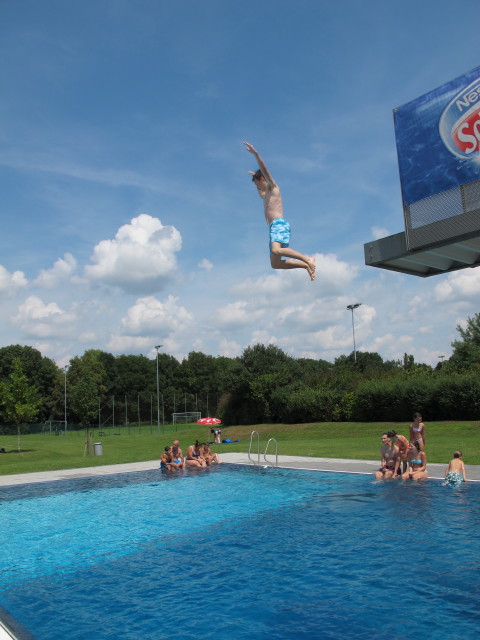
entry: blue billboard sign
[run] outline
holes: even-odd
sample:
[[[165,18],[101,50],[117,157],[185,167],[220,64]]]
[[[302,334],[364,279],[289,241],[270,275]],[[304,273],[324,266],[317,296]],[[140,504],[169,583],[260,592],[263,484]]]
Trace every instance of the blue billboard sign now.
[[[480,66],[467,73],[420,97],[394,110],[395,131],[402,192],[404,204],[409,205],[434,195],[473,181],[480,180]]]

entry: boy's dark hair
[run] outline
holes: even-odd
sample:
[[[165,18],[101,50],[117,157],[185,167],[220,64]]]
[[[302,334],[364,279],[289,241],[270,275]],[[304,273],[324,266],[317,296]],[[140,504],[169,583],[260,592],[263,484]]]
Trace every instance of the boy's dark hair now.
[[[396,436],[397,434],[398,433],[394,430],[391,430],[387,432],[387,436],[390,438],[392,438]]]
[[[454,458],[458,458],[462,457],[463,454],[462,453],[460,450],[454,452]]]
[[[252,181],[255,181],[255,179],[258,179],[263,176],[263,174],[261,170],[259,169],[253,174],[252,179]]]
[[[418,412],[415,412],[413,415],[413,419],[415,419],[419,417],[421,418],[422,416],[422,414]]]

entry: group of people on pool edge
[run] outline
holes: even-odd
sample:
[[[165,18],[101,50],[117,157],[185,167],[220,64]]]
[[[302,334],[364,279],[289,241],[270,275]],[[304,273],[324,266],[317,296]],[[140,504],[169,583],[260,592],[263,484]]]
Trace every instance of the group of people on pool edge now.
[[[175,440],[171,446],[166,446],[160,460],[160,469],[171,471],[183,470],[188,467],[205,468],[213,464],[221,464],[218,454],[211,451],[209,443],[207,442],[202,443],[196,440],[195,444],[188,447],[186,456],[184,456],[178,440]]]
[[[428,478],[427,461],[425,450],[426,439],[425,434],[425,427],[420,413],[416,412],[413,417],[413,421],[410,425],[410,435],[409,439],[393,430],[386,432],[382,434],[381,461],[381,467],[374,474],[378,480],[400,478],[407,480],[421,481]],[[445,484],[456,486],[466,481],[466,474],[461,451],[455,451],[453,459],[449,463],[445,471]]]

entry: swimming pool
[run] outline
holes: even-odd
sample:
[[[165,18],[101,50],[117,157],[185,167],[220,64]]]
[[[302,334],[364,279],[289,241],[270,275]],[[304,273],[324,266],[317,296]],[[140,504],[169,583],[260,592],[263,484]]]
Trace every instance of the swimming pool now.
[[[371,640],[408,638],[469,640],[478,636],[479,612],[480,484],[467,484],[455,490],[433,481],[424,483],[374,482],[368,476],[222,465],[208,470],[170,477],[154,471],[2,489],[0,530],[3,541],[0,565],[2,593],[0,604],[39,640],[144,640],[196,636],[229,640],[306,638]]]

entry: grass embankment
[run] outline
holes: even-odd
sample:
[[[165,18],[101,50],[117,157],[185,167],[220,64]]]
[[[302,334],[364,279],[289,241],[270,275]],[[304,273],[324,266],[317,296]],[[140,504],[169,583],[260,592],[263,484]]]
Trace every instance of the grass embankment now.
[[[180,425],[177,431],[171,425],[164,425],[158,434],[155,429],[145,428],[141,430],[122,428],[100,432],[95,429],[93,433],[94,442],[103,442],[103,456],[84,456],[85,431],[70,432],[66,435],[33,434],[21,436],[21,451],[17,452],[17,436],[0,436],[0,446],[7,450],[7,454],[0,454],[0,475],[144,461],[158,459],[164,446],[177,437],[185,454],[188,445],[197,440],[213,439],[208,429],[194,425]],[[278,454],[304,456],[361,459],[379,459],[380,435],[383,431],[394,429],[408,437],[408,426],[402,423],[313,423],[293,425],[275,424],[242,426],[222,428],[222,437],[241,442],[211,446],[217,452],[248,452],[251,432],[256,429],[260,437],[260,451],[263,455],[268,438],[273,437],[278,441]],[[480,422],[433,422],[426,425],[427,451],[428,462],[448,463],[455,449],[463,450],[465,464],[480,464]],[[269,449],[269,457],[276,451],[272,445]],[[256,438],[251,449],[256,452]]]

